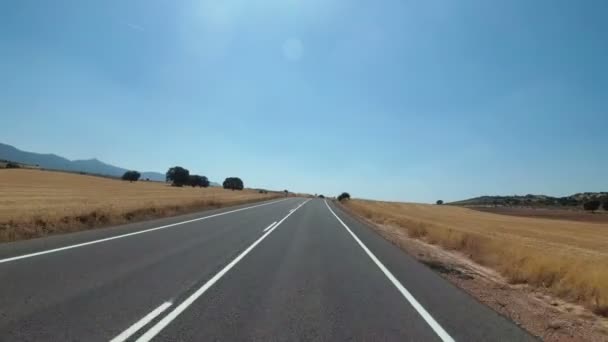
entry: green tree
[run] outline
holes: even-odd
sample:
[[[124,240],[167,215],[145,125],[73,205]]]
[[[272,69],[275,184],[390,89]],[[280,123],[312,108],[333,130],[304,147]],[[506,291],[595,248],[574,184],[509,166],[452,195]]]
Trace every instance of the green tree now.
[[[436,203],[437,205],[441,205],[444,204],[443,200],[437,200]]]
[[[343,192],[343,193],[339,195],[337,199],[340,201],[346,200],[350,200],[351,197],[349,193],[345,192]]]
[[[608,199],[606,199],[603,204],[603,208],[604,210],[608,211]]]
[[[138,181],[141,176],[141,174],[137,171],[132,170],[130,171],[126,171],[121,178],[122,178],[122,180],[133,182],[134,181]]]
[[[176,166],[169,169],[166,174],[166,181],[168,182],[172,182],[173,187],[174,186],[180,186],[187,185],[189,181],[189,170],[179,166]]]
[[[189,185],[193,187],[197,186],[202,187],[208,187],[210,183],[207,177],[206,176],[194,175],[189,175],[189,179],[188,184]]]
[[[511,201],[511,205],[516,206],[521,205],[521,200],[517,198],[513,198]]]
[[[243,190],[244,186],[243,182],[240,178],[236,177],[227,177],[223,183],[223,188],[225,189],[238,190]]]
[[[591,211],[592,213],[599,209],[601,204],[602,203],[598,200],[592,200],[585,202],[583,205],[584,210]]]

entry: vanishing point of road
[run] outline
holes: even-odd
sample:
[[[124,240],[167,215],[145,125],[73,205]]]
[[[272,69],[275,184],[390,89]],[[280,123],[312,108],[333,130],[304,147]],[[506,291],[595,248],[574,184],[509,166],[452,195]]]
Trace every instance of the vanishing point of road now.
[[[0,341],[313,341],[530,341],[535,339],[509,321],[478,302],[379,236],[331,202],[320,199],[288,198],[121,226],[0,245]]]

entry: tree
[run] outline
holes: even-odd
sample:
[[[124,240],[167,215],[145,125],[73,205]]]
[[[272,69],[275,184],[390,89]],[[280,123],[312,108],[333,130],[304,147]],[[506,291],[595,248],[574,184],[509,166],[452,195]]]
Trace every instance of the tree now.
[[[9,169],[14,168],[20,168],[20,165],[18,163],[12,162],[9,161],[6,165],[5,168]]]
[[[223,188],[225,189],[238,190],[243,190],[244,186],[243,182],[240,178],[236,177],[227,177],[223,183]]]
[[[197,186],[202,187],[208,187],[210,183],[207,177],[206,176],[194,175],[189,175],[189,179],[188,184],[189,185],[193,187]]]
[[[122,178],[122,180],[133,182],[134,181],[138,181],[141,176],[141,174],[137,171],[132,170],[130,171],[126,171],[121,178]]]
[[[608,211],[608,199],[606,199],[603,204],[603,208],[604,210]]]
[[[443,200],[437,200],[436,203],[438,205],[442,205],[444,203]]]
[[[584,210],[591,211],[592,213],[599,209],[599,208],[601,204],[599,200],[592,200],[585,202],[583,205]]]
[[[343,193],[339,195],[337,199],[340,201],[346,200],[350,200],[350,194],[346,192],[343,192]]]
[[[179,166],[176,166],[169,169],[166,174],[166,180],[167,182],[171,181],[173,186],[182,186],[188,184],[189,178],[189,170]]]
[[[569,197],[561,197],[557,199],[557,203],[562,206],[576,206],[579,204],[576,199]]]

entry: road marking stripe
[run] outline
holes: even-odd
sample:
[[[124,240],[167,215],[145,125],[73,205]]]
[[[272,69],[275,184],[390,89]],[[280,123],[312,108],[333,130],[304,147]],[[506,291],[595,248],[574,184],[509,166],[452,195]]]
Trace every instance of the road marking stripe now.
[[[264,229],[263,232],[265,232],[274,226],[277,222],[276,221],[274,222]]]
[[[104,242],[136,235],[172,227],[198,221],[229,214],[241,211],[285,201],[286,199],[270,202],[224,212],[203,217],[180,222],[153,228],[138,231],[92,241],[67,246],[18,256],[4,259],[0,259],[0,264],[8,262],[32,257],[81,247]]]
[[[426,310],[395,277],[379,260],[363,243],[340,218],[336,214],[330,207],[326,201],[324,202],[329,210],[349,233],[366,253],[381,270],[392,283],[401,293],[405,298],[414,308],[441,339],[443,342],[454,342],[454,340],[434,319]]]
[[[151,340],[184,311],[219,280],[270,234],[291,215],[296,211],[289,212],[289,213],[275,225],[233,260],[195,292],[191,295],[153,326],[136,341],[138,342],[147,342]],[[305,201],[296,208],[296,210],[308,202],[310,199]]]
[[[170,302],[165,302],[147,315],[132,325],[127,329],[117,336],[113,338],[110,342],[121,342],[125,341],[139,330],[146,325],[163,312],[173,304]]]

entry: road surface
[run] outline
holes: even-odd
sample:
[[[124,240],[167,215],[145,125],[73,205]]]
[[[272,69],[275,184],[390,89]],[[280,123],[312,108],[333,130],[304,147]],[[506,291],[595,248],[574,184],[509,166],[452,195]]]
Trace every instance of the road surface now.
[[[526,341],[534,339],[515,325],[473,299],[342,211],[332,203],[321,199],[289,198],[122,226],[0,245],[0,341],[240,341],[348,340],[423,341]]]

